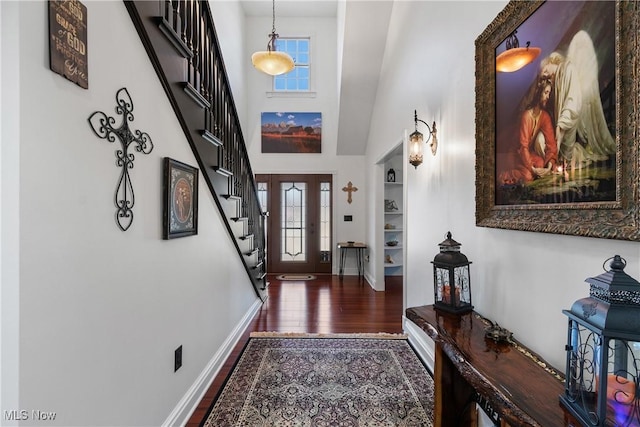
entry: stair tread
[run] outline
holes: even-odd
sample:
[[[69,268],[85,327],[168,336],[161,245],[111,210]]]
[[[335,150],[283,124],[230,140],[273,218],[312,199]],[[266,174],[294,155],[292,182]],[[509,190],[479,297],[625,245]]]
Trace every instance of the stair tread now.
[[[230,171],[222,167],[218,166],[214,166],[213,169],[218,173],[227,177],[229,177],[233,176],[233,173]]]

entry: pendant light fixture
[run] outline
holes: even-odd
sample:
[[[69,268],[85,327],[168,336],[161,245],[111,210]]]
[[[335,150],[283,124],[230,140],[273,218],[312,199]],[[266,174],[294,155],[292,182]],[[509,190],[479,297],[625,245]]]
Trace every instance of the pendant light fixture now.
[[[515,35],[517,31],[515,31],[506,38],[506,50],[498,55],[496,58],[496,70],[499,72],[513,72],[518,70],[532,62],[541,52],[540,47],[530,47],[530,41],[527,40],[526,47],[520,48],[518,39]]]
[[[294,67],[294,62],[290,55],[285,52],[278,52],[276,49],[276,41],[279,36],[276,32],[275,23],[275,0],[272,0],[272,33],[269,35],[270,39],[267,45],[267,50],[253,53],[252,58],[252,63],[256,69],[272,76],[283,74],[291,71]]]

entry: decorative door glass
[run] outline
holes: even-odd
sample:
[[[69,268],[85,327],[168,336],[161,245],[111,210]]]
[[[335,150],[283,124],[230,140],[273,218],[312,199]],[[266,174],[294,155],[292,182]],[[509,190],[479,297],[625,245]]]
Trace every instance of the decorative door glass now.
[[[306,242],[307,237],[306,232],[307,184],[303,182],[281,182],[281,252],[280,257],[281,261],[296,262],[305,262],[307,259]]]
[[[331,262],[331,182],[323,182],[320,183],[320,262]]]

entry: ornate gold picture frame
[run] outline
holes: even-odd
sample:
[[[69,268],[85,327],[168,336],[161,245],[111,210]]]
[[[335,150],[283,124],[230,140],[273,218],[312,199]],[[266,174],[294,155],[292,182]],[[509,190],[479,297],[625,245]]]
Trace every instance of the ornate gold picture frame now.
[[[640,240],[639,188],[640,100],[640,2],[583,1],[567,2],[536,1],[511,1],[476,40],[476,222],[478,226],[627,240]],[[513,72],[496,72],[496,58],[506,49],[505,40],[516,34],[522,48],[540,49],[540,54],[529,64]],[[566,94],[577,89],[581,99],[570,113]],[[572,124],[562,115],[573,113]],[[571,81],[571,67],[575,73]]]

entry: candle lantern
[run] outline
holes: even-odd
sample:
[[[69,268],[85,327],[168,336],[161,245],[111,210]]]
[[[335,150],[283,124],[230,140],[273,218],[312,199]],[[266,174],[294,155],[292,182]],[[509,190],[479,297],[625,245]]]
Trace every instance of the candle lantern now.
[[[640,426],[640,283],[623,272],[627,262],[617,254],[611,260],[610,269],[598,276],[586,279],[590,286],[590,296],[577,300],[569,310],[562,310],[568,318],[568,323],[565,391],[560,397],[560,401],[583,426]]]
[[[396,176],[395,172],[393,168],[390,168],[387,173],[387,182],[394,183],[396,180]]]
[[[449,312],[459,314],[472,311],[473,307],[471,303],[471,290],[469,270],[470,263],[465,255],[460,252],[460,248],[461,244],[452,239],[451,232],[448,232],[444,241],[439,244],[440,249],[440,253],[436,255],[432,262],[434,269],[434,308],[443,310]]]

